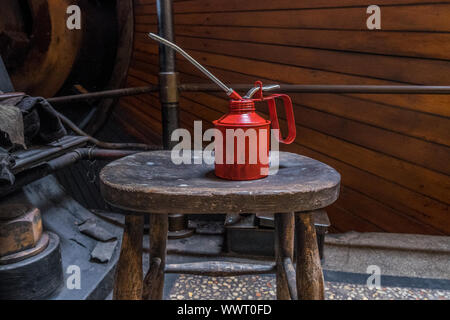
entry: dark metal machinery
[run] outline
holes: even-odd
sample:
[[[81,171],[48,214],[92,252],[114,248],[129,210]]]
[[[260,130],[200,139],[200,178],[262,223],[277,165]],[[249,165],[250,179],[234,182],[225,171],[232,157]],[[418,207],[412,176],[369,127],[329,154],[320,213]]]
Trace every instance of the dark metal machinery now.
[[[69,248],[60,244],[67,240],[67,230],[61,233],[61,222],[56,219],[48,219],[44,229],[44,224],[40,209],[48,212],[54,203],[45,196],[39,195],[38,199],[45,198],[49,205],[43,206],[32,203],[21,187],[30,188],[31,182],[44,177],[79,160],[87,158],[103,158],[112,159],[122,157],[138,151],[94,149],[84,147],[89,140],[87,136],[65,136],[58,140],[46,145],[36,146],[31,146],[27,149],[13,152],[14,163],[10,169],[15,178],[14,183],[4,182],[0,183],[0,299],[26,299],[63,298],[74,292],[63,288],[64,281],[63,266],[72,259],[78,259],[77,246]],[[0,56],[0,100],[24,94],[12,92],[14,88]],[[104,268],[96,266],[87,261],[82,261],[95,271],[90,273],[96,281],[89,281],[96,284],[98,280],[108,288],[106,279],[108,272],[103,272]],[[98,293],[101,298],[106,297],[101,292],[101,286],[97,284],[88,288],[82,295]],[[62,220],[65,224],[70,218],[59,201],[58,204],[57,217],[65,216]],[[52,187],[44,189],[40,186],[38,192],[51,191]],[[110,265],[115,265],[116,258]],[[3,91],[10,92],[2,95]]]

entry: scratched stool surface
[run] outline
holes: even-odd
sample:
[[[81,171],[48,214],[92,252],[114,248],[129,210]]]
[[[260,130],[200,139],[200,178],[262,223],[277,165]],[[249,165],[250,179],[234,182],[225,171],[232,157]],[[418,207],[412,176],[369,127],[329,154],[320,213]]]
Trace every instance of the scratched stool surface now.
[[[107,202],[115,207],[136,212],[157,213],[243,213],[247,212],[272,213],[299,212],[320,209],[332,204],[337,198],[339,193],[340,177],[339,173],[331,167],[314,159],[292,153],[279,152],[279,169],[277,173],[262,179],[249,181],[231,181],[218,178],[214,173],[214,165],[203,164],[185,164],[175,165],[171,159],[171,151],[152,151],[140,153],[114,161],[104,167],[100,174],[101,190],[104,198]]]

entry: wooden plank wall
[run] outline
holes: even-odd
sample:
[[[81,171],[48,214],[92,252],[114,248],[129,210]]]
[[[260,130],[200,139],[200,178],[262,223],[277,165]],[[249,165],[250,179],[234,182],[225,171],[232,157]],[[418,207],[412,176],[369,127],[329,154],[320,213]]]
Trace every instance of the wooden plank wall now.
[[[450,1],[416,0],[378,0],[382,13],[382,31],[368,31],[366,27],[366,8],[374,1],[354,0],[245,0],[182,0],[174,2],[176,41],[226,83],[253,83],[257,78],[269,83],[326,84],[400,84],[450,85]],[[450,234],[450,219],[448,209],[450,199],[450,96],[436,95],[301,94],[292,94],[297,124],[297,140],[283,149],[309,156],[331,165],[341,173],[343,186],[339,200],[328,211],[335,233],[352,230],[428,234]],[[156,32],[156,6],[154,0],[136,0],[134,55],[128,78],[129,87],[157,83],[158,66],[157,45],[145,36],[148,31]],[[160,139],[161,117],[157,94],[123,98],[114,114],[134,135],[145,141]],[[227,111],[227,101],[222,93],[183,93],[181,99],[181,125],[191,130],[194,120],[204,120],[204,128]],[[183,82],[208,82],[201,74],[179,56],[176,64]],[[267,108],[259,106],[261,113],[267,115]]]

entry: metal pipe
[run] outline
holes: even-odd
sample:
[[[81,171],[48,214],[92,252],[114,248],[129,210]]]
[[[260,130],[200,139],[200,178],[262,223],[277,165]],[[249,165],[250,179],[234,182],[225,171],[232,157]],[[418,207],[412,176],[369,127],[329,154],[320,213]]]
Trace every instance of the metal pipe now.
[[[163,130],[162,134],[163,138],[163,145],[165,149],[171,149],[175,143],[170,140],[172,132],[179,127],[179,119],[178,92],[175,65],[175,53],[171,47],[160,44],[159,49],[159,60],[160,72],[159,76],[160,88],[160,94],[162,117],[162,122]],[[172,0],[157,0],[156,3],[157,10],[158,32],[160,36],[170,41],[174,41],[173,8]]]
[[[118,89],[112,90],[108,90],[96,92],[81,94],[65,96],[55,97],[49,98],[46,100],[52,104],[58,104],[65,103],[74,102],[92,99],[107,98],[114,98],[119,97],[136,95],[149,93],[154,92],[158,92],[159,88],[160,87],[151,85],[152,86],[139,87]]]
[[[62,123],[68,127],[77,134],[82,136],[86,136],[88,139],[88,141],[94,144],[99,147],[107,149],[124,149],[157,150],[162,149],[158,146],[156,146],[138,143],[114,143],[101,141],[89,135],[77,126],[68,118],[59,112],[54,109],[54,112],[60,119]]]
[[[286,93],[292,92],[293,93],[356,93],[379,94],[450,94],[450,86],[428,86],[406,85],[300,85],[282,84],[279,91]]]
[[[63,168],[67,166],[75,163],[80,160],[85,159],[89,160],[102,159],[106,159],[111,160],[121,158],[130,155],[135,154],[140,151],[130,150],[117,150],[89,148],[79,148],[65,154],[57,158],[48,161],[47,165],[51,171],[55,171]]]
[[[172,0],[157,0],[156,2],[157,14],[158,32],[160,36],[170,41],[174,41],[174,35],[173,12],[173,7]],[[160,43],[159,50],[159,62],[161,71],[166,72],[175,72],[175,53],[172,48],[166,46]]]
[[[308,85],[286,84],[279,84],[280,88],[276,92],[283,93],[313,93],[317,94],[332,93],[355,93],[378,94],[450,94],[450,86],[432,86],[410,85]],[[179,85],[179,90],[183,92],[221,92],[216,86],[209,84],[203,84],[190,83]],[[237,90],[247,90],[253,87],[253,84],[232,84],[231,86]]]
[[[406,85],[314,85],[303,85],[281,84],[277,92],[284,93],[356,93],[379,94],[450,94],[450,86],[428,86]],[[91,93],[56,97],[46,99],[52,104],[57,104],[80,101],[91,99],[108,98],[112,98],[145,94],[159,91],[159,86],[149,86],[118,89],[95,92]],[[182,92],[222,92],[216,85],[196,83],[178,84],[178,90]],[[243,91],[248,90],[254,86],[251,84],[232,84],[232,87]]]
[[[162,127],[163,149],[172,149],[177,142],[170,139],[173,131],[179,128],[179,97],[177,76],[175,65],[175,51],[171,47],[164,44],[159,44],[159,65],[160,69],[159,76],[159,98],[161,103],[162,123]],[[174,42],[173,6],[172,0],[156,0],[158,28],[159,36],[169,41]],[[185,222],[184,225],[188,226],[187,216],[182,215],[181,219]],[[191,235],[188,231],[185,235]]]

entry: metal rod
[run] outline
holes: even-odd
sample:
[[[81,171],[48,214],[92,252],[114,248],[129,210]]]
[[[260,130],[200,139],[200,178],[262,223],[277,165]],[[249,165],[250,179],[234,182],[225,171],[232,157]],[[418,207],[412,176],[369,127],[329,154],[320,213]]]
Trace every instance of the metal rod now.
[[[110,90],[81,94],[65,96],[55,97],[49,98],[46,100],[52,104],[56,104],[74,102],[92,99],[107,98],[111,98],[127,96],[137,95],[149,93],[158,91],[160,87],[151,85],[152,86],[139,87],[127,88]]]
[[[287,93],[289,92],[298,93],[356,93],[379,94],[450,94],[450,86],[428,86],[406,85],[300,85],[282,84],[279,91]]]
[[[333,93],[356,93],[379,94],[450,94],[450,86],[428,86],[406,85],[312,85],[302,85],[280,84],[280,88],[276,92],[285,93]],[[102,91],[84,94],[73,95],[48,98],[47,100],[53,104],[57,104],[80,101],[91,99],[108,98],[123,97],[150,93],[159,91],[159,87],[152,85],[150,86],[136,87]],[[184,92],[222,92],[215,85],[196,83],[178,84],[178,90]],[[253,87],[253,84],[233,84],[232,87],[244,91]]]
[[[199,262],[175,264],[168,264],[165,268],[165,273],[174,273],[189,274],[218,277],[219,276],[236,276],[241,275],[264,274],[269,274],[274,273],[276,268],[275,264],[261,264],[239,263],[223,261],[207,261],[203,262]]]
[[[279,84],[280,88],[276,92],[283,93],[313,93],[317,94],[332,93],[355,93],[378,94],[450,94],[450,86],[431,86],[409,85],[308,85],[286,84]],[[179,85],[179,91],[192,92],[198,91],[207,92],[221,92],[214,86],[209,84],[191,83]],[[253,84],[232,84],[232,87],[238,90],[247,90],[253,87]]]
[[[163,131],[162,133],[164,149],[171,149],[175,143],[171,141],[171,135],[173,131],[179,127],[179,111],[176,74],[175,65],[175,53],[171,48],[164,45],[159,45],[159,62],[160,72],[159,77],[160,93],[162,120]],[[174,42],[173,7],[172,0],[157,0],[156,4],[157,8],[158,34],[162,37]]]
[[[130,150],[115,150],[105,149],[83,148],[79,148],[65,154],[57,158],[47,161],[47,165],[52,172],[61,169],[78,161],[84,159],[94,160],[97,159],[118,159],[130,155],[138,153],[140,151]]]
[[[179,129],[179,103],[178,82],[175,61],[175,51],[171,47],[164,44],[159,44],[159,97],[161,104],[162,126],[162,137],[164,149],[172,149],[177,142],[171,140],[171,136],[174,130]],[[156,0],[158,28],[159,38],[163,38],[173,42],[174,38],[173,7],[173,0]],[[188,224],[187,216],[183,216],[182,219]]]
[[[157,16],[158,32],[160,36],[170,41],[174,41],[174,35],[173,12],[173,7],[172,0],[157,0],[156,2]],[[159,45],[159,60],[160,68],[164,68],[160,71],[169,72],[175,72],[175,53],[172,48],[168,47],[164,45]]]
[[[96,145],[96,146],[108,149],[125,149],[129,148],[131,149],[152,150],[158,150],[162,149],[158,146],[150,145],[139,143],[114,143],[101,141],[91,136],[82,130],[72,122],[69,118],[65,116],[61,113],[55,110],[54,111],[55,115],[58,116],[63,124],[68,127],[74,132],[79,135],[88,137],[88,141]]]

